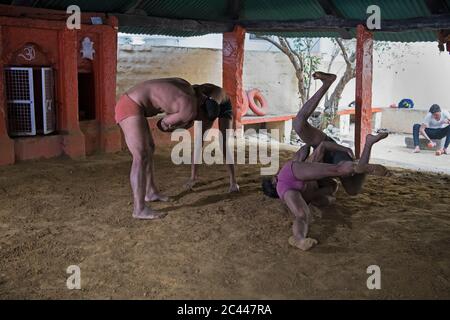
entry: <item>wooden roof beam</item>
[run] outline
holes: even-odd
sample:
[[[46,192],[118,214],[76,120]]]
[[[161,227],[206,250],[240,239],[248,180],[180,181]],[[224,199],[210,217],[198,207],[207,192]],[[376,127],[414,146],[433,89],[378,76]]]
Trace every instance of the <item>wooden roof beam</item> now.
[[[327,15],[336,16],[334,17],[343,18],[345,17],[343,15],[330,0],[317,0],[319,4]],[[343,39],[351,39],[352,37],[351,33],[350,33],[349,29],[340,29],[342,30],[338,30],[339,33]]]
[[[312,20],[284,21],[239,21],[239,24],[249,31],[256,32],[283,32],[306,31],[337,31],[341,29],[352,29],[359,25],[366,25],[366,20],[345,19],[332,16],[326,16],[326,17]],[[376,32],[399,32],[415,30],[437,30],[450,28],[450,14],[433,15],[424,17],[396,20],[383,20],[382,25],[380,30],[373,30]]]
[[[243,1],[241,0],[228,0],[228,10],[227,8],[228,14],[232,20],[239,20],[241,17],[241,13],[243,5]]]
[[[279,21],[275,20],[253,20],[219,21],[164,18],[157,17],[116,13],[115,15],[119,20],[119,26],[132,26],[143,27],[147,26],[170,30],[178,30],[188,32],[217,33],[231,32],[236,24],[241,26],[250,32],[285,32],[308,31],[332,31],[337,32],[344,29],[353,29],[360,24],[365,25],[366,20],[347,19],[331,16],[326,16],[320,19]],[[383,20],[382,26],[382,30],[373,30],[376,32],[401,32],[415,30],[433,30],[450,29],[450,13],[445,14],[431,15],[432,16],[397,20]]]
[[[449,12],[450,10],[448,9],[450,9],[447,4],[444,0],[425,0],[425,2],[431,14],[444,14]]]

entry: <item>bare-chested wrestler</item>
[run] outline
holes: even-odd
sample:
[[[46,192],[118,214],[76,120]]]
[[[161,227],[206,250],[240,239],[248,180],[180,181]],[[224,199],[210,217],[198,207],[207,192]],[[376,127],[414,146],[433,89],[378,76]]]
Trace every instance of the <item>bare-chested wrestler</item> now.
[[[196,92],[197,96],[205,96],[209,99],[211,99],[219,104],[220,108],[220,114],[218,115],[219,123],[218,123],[223,141],[220,140],[224,158],[226,158],[227,146],[224,142],[226,138],[226,130],[232,128],[233,122],[232,106],[230,99],[223,88],[209,83],[198,85],[193,85],[193,87]],[[236,181],[235,174],[235,169],[233,164],[226,164],[229,175],[230,183],[229,192],[239,192],[239,187]],[[198,164],[195,164],[192,160],[191,169],[191,177],[185,185],[185,188],[192,189],[199,180],[198,171]],[[208,120],[206,119],[202,121],[202,135],[213,126],[215,120]],[[192,158],[193,160],[194,153],[192,153]]]
[[[140,219],[154,219],[161,218],[165,215],[155,211],[145,205],[145,201],[167,201],[168,197],[161,194],[155,184],[153,157],[155,146],[146,118],[162,113],[167,113],[164,117],[158,121],[157,125],[160,130],[166,132],[171,132],[179,128],[190,128],[196,120],[209,123],[221,115],[228,114],[227,110],[223,110],[215,101],[195,90],[187,80],[176,78],[167,78],[165,79],[156,79],[143,82],[128,90],[119,100],[115,108],[115,118],[124,133],[126,143],[133,157],[130,178],[134,201],[133,217]]]
[[[311,214],[308,204],[312,203],[317,206],[326,206],[332,204],[335,200],[338,185],[334,182],[333,178],[349,179],[357,174],[371,174],[382,176],[387,175],[387,169],[381,165],[371,164],[363,164],[352,161],[342,161],[337,164],[322,163],[328,152],[342,152],[352,158],[354,153],[348,148],[329,141],[322,141],[309,156],[310,145],[305,145],[295,154],[294,158],[286,163],[278,173],[278,175],[270,179],[264,179],[262,185],[264,193],[268,196],[280,199],[289,209],[295,217],[293,225],[293,235],[289,239],[289,244],[302,250],[308,250],[317,244],[317,240],[307,237]],[[373,144],[387,137],[387,133],[374,136],[368,134],[364,152],[369,154]],[[329,182],[326,184],[318,183],[325,180]]]

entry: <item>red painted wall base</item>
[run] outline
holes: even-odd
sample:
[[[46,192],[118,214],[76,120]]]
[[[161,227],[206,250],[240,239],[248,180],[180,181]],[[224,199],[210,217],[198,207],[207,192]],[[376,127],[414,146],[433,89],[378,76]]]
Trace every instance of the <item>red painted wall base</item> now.
[[[7,136],[2,136],[4,137],[0,137],[0,165],[4,165],[13,164],[15,161],[15,151],[14,141]]]

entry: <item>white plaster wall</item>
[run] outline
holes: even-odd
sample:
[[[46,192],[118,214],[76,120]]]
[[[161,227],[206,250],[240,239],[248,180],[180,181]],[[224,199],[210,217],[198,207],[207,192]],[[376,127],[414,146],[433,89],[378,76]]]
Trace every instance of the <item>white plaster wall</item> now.
[[[123,45],[119,46],[117,77],[117,88],[116,93],[117,97],[135,84],[149,79],[167,77],[182,77],[192,83],[199,83],[210,82],[222,86],[222,51],[215,49],[173,47],[165,46],[153,46],[145,44],[143,45]],[[276,114],[295,113],[298,109],[297,83],[294,71],[288,59],[282,53],[270,51],[246,51],[244,61],[244,73],[243,77],[245,89],[259,88],[268,101],[270,114]]]
[[[436,43],[422,43],[402,44],[392,44],[388,52],[380,55],[376,50],[374,58],[373,107],[387,107],[393,103],[398,103],[403,97],[415,100],[415,109],[426,110],[434,103],[439,104],[443,109],[450,110],[450,55],[446,53],[439,53]],[[220,85],[222,81],[222,57],[220,49],[215,49],[173,46],[154,46],[146,44],[143,45],[121,45],[119,51],[117,82],[117,96],[136,83],[153,78],[179,76],[193,83],[211,82]],[[268,100],[271,114],[295,113],[299,104],[297,82],[294,71],[287,57],[280,53],[266,48],[262,50],[251,49],[247,40],[244,65],[244,89],[259,88]],[[398,117],[396,112],[386,112],[384,117],[395,117],[395,119],[383,119],[392,128],[397,121],[400,128],[409,128],[413,120],[410,116]],[[355,83],[353,79],[345,88],[340,105],[345,108],[354,99]],[[339,75],[343,73],[345,65],[341,58],[336,60],[331,71]],[[320,46],[322,51],[332,50],[328,40],[322,38]],[[311,89],[312,93],[322,84],[315,80]],[[321,69],[326,70],[326,55]],[[262,42],[251,40],[261,46]],[[217,46],[221,39],[216,39]]]
[[[377,107],[387,107],[391,104],[396,104],[403,98],[411,98],[415,103],[415,108],[423,110],[428,110],[431,105],[435,103],[439,104],[443,109],[450,110],[450,56],[448,52],[440,53],[436,43],[421,42],[423,43],[403,44],[393,44],[390,52],[380,55],[375,51],[374,58],[373,101],[373,105]],[[355,84],[354,79],[346,86],[340,105],[345,106],[349,103],[354,100]],[[342,73],[345,67],[342,61],[337,63],[333,70],[335,72]]]

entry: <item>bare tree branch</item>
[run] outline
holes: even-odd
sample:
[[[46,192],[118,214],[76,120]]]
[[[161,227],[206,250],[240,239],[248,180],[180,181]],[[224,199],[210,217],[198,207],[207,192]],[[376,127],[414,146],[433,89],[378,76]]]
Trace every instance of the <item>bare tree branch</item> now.
[[[265,40],[272,44],[288,57],[295,70],[295,74],[297,79],[298,85],[298,92],[303,105],[306,101],[305,90],[303,69],[304,63],[302,56],[298,54],[295,50],[292,49],[287,39],[282,37],[278,37],[278,41],[277,41],[270,37],[264,36],[257,36],[256,38],[260,39]]]
[[[336,45],[335,48],[333,50],[331,55],[330,56],[330,60],[328,64],[327,71],[327,73],[329,73],[331,72],[331,68],[335,60],[338,56],[340,51],[338,47]]]
[[[289,42],[290,41],[286,41],[286,43],[289,49],[297,58],[299,62],[301,68],[304,69],[303,59],[299,52],[298,52],[292,48]]]
[[[342,54],[343,57],[347,65],[351,65],[351,63],[348,56],[347,51],[341,39],[337,38],[335,38],[336,43],[337,43],[341,50]]]
[[[264,40],[269,42],[276,47],[281,51],[283,51],[283,49],[279,43],[272,38],[267,36],[256,36],[255,38],[257,39]]]

